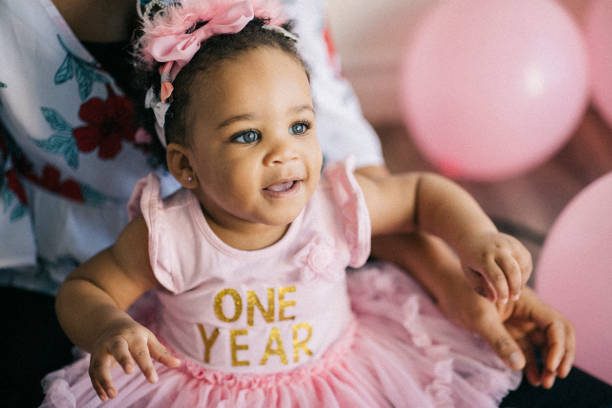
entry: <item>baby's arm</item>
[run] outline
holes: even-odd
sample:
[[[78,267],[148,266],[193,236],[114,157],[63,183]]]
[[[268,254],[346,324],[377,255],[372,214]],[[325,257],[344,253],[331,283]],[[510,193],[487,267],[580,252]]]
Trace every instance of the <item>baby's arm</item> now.
[[[133,320],[125,311],[141,295],[158,285],[150,266],[148,254],[148,234],[146,224],[142,218],[136,218],[123,231],[114,245],[98,254],[74,270],[67,278],[59,290],[56,300],[56,311],[61,325],[68,336],[75,344],[91,353],[89,373],[96,392],[103,401],[116,396],[116,392],[111,379],[110,369],[119,363],[127,374],[134,371],[134,361],[150,382],[157,382],[157,375],[151,357],[169,366],[177,366],[180,362],[171,356],[150,331]]]
[[[455,250],[461,261],[464,270],[473,287],[485,291],[488,297],[493,301],[507,302],[509,296],[516,299],[531,273],[531,256],[519,241],[512,237],[498,232],[494,224],[470,195],[455,183],[443,177],[428,173],[404,173],[374,180],[358,176],[358,180],[363,190],[371,217],[373,234],[386,234],[394,232],[409,232],[419,229],[437,235],[443,239]]]

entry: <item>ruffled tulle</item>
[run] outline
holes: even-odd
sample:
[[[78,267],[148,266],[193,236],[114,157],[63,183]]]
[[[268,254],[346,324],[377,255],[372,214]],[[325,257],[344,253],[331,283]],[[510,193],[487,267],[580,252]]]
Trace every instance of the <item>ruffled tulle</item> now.
[[[141,374],[125,375],[118,366],[112,373],[119,396],[103,405],[107,407],[393,407],[495,407],[507,392],[520,383],[520,373],[509,370],[485,343],[474,335],[455,326],[443,317],[420,287],[392,265],[380,264],[349,273],[348,283],[355,320],[340,339],[319,360],[308,363],[290,372],[273,374],[235,374],[207,369],[192,361],[186,361],[176,370],[156,364],[159,380],[157,384],[149,384]],[[101,404],[92,387],[87,373],[89,356],[85,356],[70,366],[50,374],[43,381],[46,397],[43,407],[93,407]]]

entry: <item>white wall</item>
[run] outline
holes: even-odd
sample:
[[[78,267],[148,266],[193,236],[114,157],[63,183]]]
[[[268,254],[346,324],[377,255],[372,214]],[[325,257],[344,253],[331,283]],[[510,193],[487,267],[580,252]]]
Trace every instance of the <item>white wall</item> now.
[[[375,123],[400,121],[401,116],[398,101],[398,88],[400,68],[403,52],[418,19],[427,6],[433,4],[435,0],[328,0],[328,9],[330,21],[331,33],[341,59],[344,74],[352,84],[360,99],[364,113],[369,120]]]
[[[387,122],[396,122],[402,119],[398,99],[398,86],[402,54],[421,15],[430,6],[434,5],[439,0],[328,0],[328,9],[332,36],[340,55],[344,74],[351,82],[360,100],[366,117],[374,123]],[[579,24],[590,1],[585,0],[556,0],[571,13]]]

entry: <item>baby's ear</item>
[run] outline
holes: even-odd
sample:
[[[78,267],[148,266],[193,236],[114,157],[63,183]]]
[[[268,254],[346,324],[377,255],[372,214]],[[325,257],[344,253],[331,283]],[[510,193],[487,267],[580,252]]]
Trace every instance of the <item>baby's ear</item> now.
[[[182,186],[188,189],[195,189],[198,185],[195,173],[191,164],[187,148],[177,143],[170,143],[166,150],[166,158],[169,171]]]

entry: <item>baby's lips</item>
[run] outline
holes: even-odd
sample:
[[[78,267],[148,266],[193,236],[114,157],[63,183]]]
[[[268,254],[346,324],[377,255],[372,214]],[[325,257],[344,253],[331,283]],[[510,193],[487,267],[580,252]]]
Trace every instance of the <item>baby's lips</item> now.
[[[299,182],[303,181],[305,177],[301,176],[293,175],[289,175],[291,176],[280,176],[276,178],[272,179],[272,181],[268,183],[264,184],[264,190],[272,190],[272,187],[277,186],[284,184],[290,183]]]
[[[276,192],[280,192],[288,190],[293,186],[295,181],[287,181],[285,182],[281,182],[273,184],[265,188],[265,190],[273,191]]]

